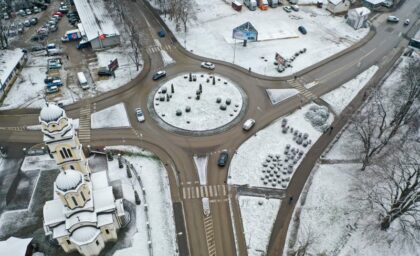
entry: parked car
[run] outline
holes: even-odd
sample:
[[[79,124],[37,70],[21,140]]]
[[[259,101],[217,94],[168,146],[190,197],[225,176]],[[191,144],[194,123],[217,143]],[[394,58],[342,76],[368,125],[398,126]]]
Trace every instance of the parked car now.
[[[410,20],[408,19],[406,19],[404,23],[405,27],[406,26],[410,24]]]
[[[299,10],[299,6],[297,5],[291,5],[291,9],[294,11],[298,12]]]
[[[209,62],[202,62],[201,65],[202,68],[204,68],[208,69],[213,70],[215,69],[215,65],[213,63]]]
[[[52,94],[58,92],[59,90],[60,89],[56,86],[50,86],[52,87],[47,87],[46,89],[46,93],[48,94]]]
[[[27,15],[25,11],[22,9],[18,11],[17,14],[18,15],[19,15],[23,17]]]
[[[284,6],[283,9],[285,11],[288,13],[292,12],[292,10],[290,6]]]
[[[398,23],[399,22],[399,18],[395,16],[388,16],[387,21],[391,23]]]
[[[34,45],[36,46],[32,46],[30,49],[31,52],[35,52],[45,50],[45,47],[40,45]]]
[[[65,5],[62,6],[61,5],[58,11],[62,13],[67,13],[69,10],[67,6]]]
[[[31,26],[32,25],[36,25],[38,22],[38,18],[31,18],[30,21]]]
[[[50,43],[47,45],[47,49],[52,49],[56,48],[56,44],[54,43]]]
[[[43,34],[36,34],[32,36],[30,40],[33,41],[39,41],[44,40],[47,36]]]
[[[41,9],[35,6],[33,9],[33,13],[40,13],[41,10],[39,10]]]
[[[111,76],[113,75],[112,71],[111,71],[106,67],[100,67],[98,71],[98,75],[101,76]]]
[[[135,111],[137,120],[139,121],[137,122],[144,122],[145,120],[144,114],[143,113],[141,109],[142,108],[136,108]]]
[[[229,159],[228,151],[226,150],[225,150],[221,152],[218,159],[218,166],[223,167],[226,165]]]
[[[245,121],[243,125],[243,130],[248,131],[254,126],[255,122],[255,120],[253,119],[249,119]]]
[[[3,19],[5,20],[9,20],[10,18],[10,16],[6,13],[3,14]]]
[[[61,12],[57,12],[59,11],[52,13],[52,16],[58,15],[57,16],[63,17],[65,15]]]
[[[63,86],[63,84],[61,80],[62,79],[55,79],[57,80],[52,80],[52,81],[47,83],[47,86],[50,87],[55,86],[59,87]]]
[[[160,79],[166,76],[166,71],[162,70],[157,72],[153,75],[152,79],[155,80],[155,81]]]
[[[305,35],[306,33],[307,35],[307,30],[304,28],[306,27],[300,26],[299,25],[298,29],[301,33]]]
[[[17,31],[19,34],[23,34],[24,30],[23,27],[21,27],[17,29]]]
[[[49,30],[50,32],[54,32],[58,30],[58,27],[55,25],[51,25],[49,28]]]
[[[33,12],[29,9],[26,9],[25,13],[26,11],[26,15],[31,15],[32,13]]]
[[[44,79],[44,83],[46,83],[47,84],[53,82],[51,81],[62,79],[59,77],[54,77],[48,76]]]
[[[24,26],[26,27],[30,27],[31,25],[30,21],[29,20],[25,20],[23,23]]]

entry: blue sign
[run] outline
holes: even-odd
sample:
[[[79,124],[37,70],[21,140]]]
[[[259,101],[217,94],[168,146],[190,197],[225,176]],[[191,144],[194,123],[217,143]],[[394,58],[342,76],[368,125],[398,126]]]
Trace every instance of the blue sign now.
[[[250,22],[249,22],[244,23],[244,24],[233,29],[233,33],[232,37],[236,39],[243,40],[253,41],[257,41],[258,39],[258,32]]]

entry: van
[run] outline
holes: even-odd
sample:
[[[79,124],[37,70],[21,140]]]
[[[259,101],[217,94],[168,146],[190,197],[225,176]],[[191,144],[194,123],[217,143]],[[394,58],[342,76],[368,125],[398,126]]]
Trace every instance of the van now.
[[[243,125],[243,130],[248,131],[252,128],[255,123],[255,120],[253,119],[249,119],[245,121]]]
[[[89,87],[90,87],[86,78],[83,72],[78,72],[77,74],[79,85],[80,83],[81,88],[85,90],[85,89],[89,89]]]

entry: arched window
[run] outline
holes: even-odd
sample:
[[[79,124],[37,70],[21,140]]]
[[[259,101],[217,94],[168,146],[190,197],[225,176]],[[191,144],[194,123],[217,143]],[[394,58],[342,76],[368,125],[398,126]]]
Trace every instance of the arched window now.
[[[70,169],[75,170],[74,166],[72,165],[70,165]]]
[[[72,196],[73,203],[77,206],[78,206],[78,204],[74,196]]]
[[[69,157],[73,157],[70,149],[66,148],[68,149],[66,149],[69,156]]]

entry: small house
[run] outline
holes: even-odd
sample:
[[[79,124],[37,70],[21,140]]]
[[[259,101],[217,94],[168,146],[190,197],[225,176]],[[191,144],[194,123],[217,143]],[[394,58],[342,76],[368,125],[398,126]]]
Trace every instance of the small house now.
[[[358,8],[352,9],[348,11],[348,14],[346,22],[356,30],[366,26],[367,20],[368,22],[369,14],[371,13],[369,9],[365,7],[360,7]]]
[[[328,0],[327,10],[331,12],[333,14],[338,14],[345,13],[349,10],[350,6],[350,1],[348,0]]]
[[[24,64],[27,58],[27,55],[22,49],[18,48],[13,50],[4,50],[0,51],[0,101],[4,97],[5,93],[10,89],[12,84],[13,84],[17,77],[18,72],[20,71]]]

